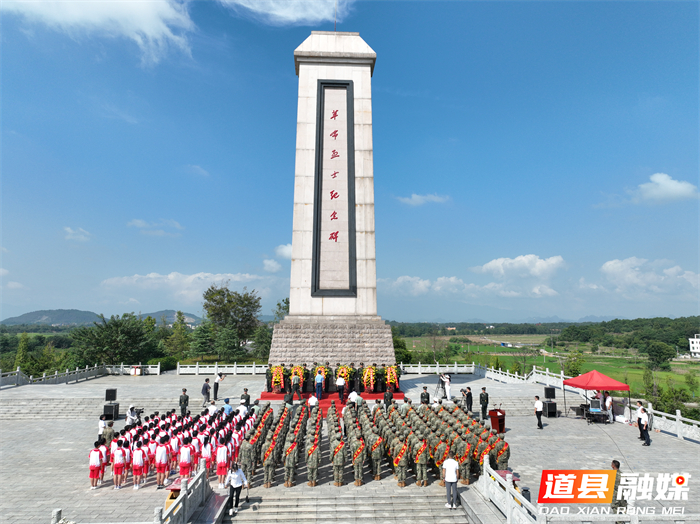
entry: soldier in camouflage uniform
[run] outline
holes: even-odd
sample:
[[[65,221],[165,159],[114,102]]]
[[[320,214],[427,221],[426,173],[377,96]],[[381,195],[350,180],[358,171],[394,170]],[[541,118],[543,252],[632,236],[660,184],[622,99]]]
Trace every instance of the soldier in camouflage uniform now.
[[[444,475],[444,470],[441,466],[446,458],[449,451],[449,446],[447,440],[447,436],[443,433],[440,438],[440,442],[437,446],[434,455],[435,466],[439,469],[439,476],[440,480],[439,485],[443,487],[445,486]]]
[[[406,487],[406,472],[408,464],[408,459],[409,455],[408,448],[408,444],[404,439],[398,438],[393,450],[392,448],[393,463],[395,467],[396,478],[398,482],[398,487]]]
[[[497,444],[497,470],[508,470],[508,463],[510,456],[510,447],[508,443],[504,439],[506,434],[500,434],[501,441]]]
[[[284,458],[285,474],[285,487],[292,487],[295,485],[296,465],[297,467],[298,449],[297,442],[291,434],[290,435],[285,443],[285,454]]]
[[[313,433],[314,434],[309,433],[305,453],[306,453],[307,475],[308,481],[307,485],[313,487],[317,485],[318,473],[318,468],[320,464],[321,451],[320,446],[320,435]]]
[[[417,486],[428,486],[427,475],[427,471],[428,461],[430,457],[430,449],[427,440],[423,438],[423,434],[419,433],[417,436],[418,441],[416,445],[412,447],[413,457],[412,457],[414,461],[416,470]]]
[[[251,432],[248,433],[242,442],[239,451],[239,458],[245,477],[248,481],[249,487],[253,488],[253,467],[255,459],[254,454],[254,447],[250,444],[251,436]]]
[[[263,449],[265,450],[263,453],[262,461],[264,469],[264,488],[271,488],[274,481],[275,473],[275,460],[273,448],[275,444],[272,439],[272,434],[268,434],[268,437],[264,444]],[[267,453],[267,457],[263,456]]]
[[[612,500],[611,502],[611,506],[613,514],[618,514],[618,508],[627,508],[627,502],[622,496],[618,501],[618,493],[621,476],[621,474],[619,470],[620,466],[620,462],[616,460],[612,460],[611,467],[615,472],[615,480]],[[616,522],[616,524],[624,524],[620,522]]]
[[[363,483],[362,481],[363,477],[363,468],[366,455],[366,445],[359,431],[356,431],[352,433],[351,445],[352,461],[354,472],[355,485],[360,487]]]
[[[374,480],[381,480],[381,462],[384,451],[384,439],[379,435],[379,431],[374,427],[369,442],[371,442],[369,454],[370,453],[372,473]]]

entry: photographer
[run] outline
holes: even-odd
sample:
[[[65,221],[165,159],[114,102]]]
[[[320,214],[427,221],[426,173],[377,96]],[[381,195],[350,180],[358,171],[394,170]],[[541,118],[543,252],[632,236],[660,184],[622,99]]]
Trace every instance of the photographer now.
[[[139,412],[135,409],[134,404],[130,405],[128,410],[126,413],[126,425],[133,425],[137,424],[139,417]]]

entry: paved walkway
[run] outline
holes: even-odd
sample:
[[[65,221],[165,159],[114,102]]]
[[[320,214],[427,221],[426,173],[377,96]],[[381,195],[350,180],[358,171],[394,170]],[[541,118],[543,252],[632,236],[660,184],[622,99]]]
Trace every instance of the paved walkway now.
[[[0,420],[0,522],[10,524],[49,522],[52,509],[63,508],[65,517],[80,522],[118,522],[151,521],[154,507],[163,505],[166,493],[154,490],[153,481],[137,492],[131,489],[111,490],[107,484],[95,491],[89,491],[87,456],[95,437],[97,422],[95,418],[60,420],[51,418],[44,420]],[[612,459],[620,460],[623,470],[644,473],[690,472],[691,500],[679,502],[687,513],[700,513],[696,484],[700,486],[700,446],[663,434],[654,433],[651,448],[642,447],[637,439],[637,429],[622,424],[589,426],[583,420],[571,418],[545,419],[545,430],[537,430],[534,416],[506,418],[507,438],[512,447],[510,467],[522,478],[520,485],[530,488],[535,501],[539,488],[539,478],[543,469],[607,469]],[[181,388],[187,387],[194,402],[199,400],[198,394],[204,377],[165,374],[157,377],[110,376],[77,384],[49,386],[36,385],[4,389],[0,392],[1,400],[55,398],[102,397],[105,389],[117,387],[119,398],[173,398],[172,406],[162,408],[174,408]],[[455,376],[453,391],[458,391],[461,384],[469,384],[476,393],[485,384],[492,398],[528,397],[541,392],[542,386],[502,384],[469,376]],[[317,487],[318,493],[330,496],[353,493],[360,498],[365,493],[390,495],[399,488],[387,477],[379,482],[372,481],[359,488],[352,485],[337,489],[328,482]],[[264,385],[264,377],[229,376],[221,386],[220,397],[239,398],[243,387],[248,387],[252,397],[258,396]],[[417,401],[423,384],[429,385],[431,396],[434,390],[434,376],[409,376],[402,383],[409,397]],[[257,487],[250,492],[256,499],[275,496],[285,488],[278,486],[270,490]],[[299,485],[286,492],[298,492],[300,496],[308,489],[302,468]],[[436,484],[426,489],[435,496],[442,490]]]

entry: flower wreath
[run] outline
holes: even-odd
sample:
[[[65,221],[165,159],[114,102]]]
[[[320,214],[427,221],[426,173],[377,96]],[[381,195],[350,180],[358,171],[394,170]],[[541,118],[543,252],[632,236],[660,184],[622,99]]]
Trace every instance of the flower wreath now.
[[[273,366],[271,370],[272,372],[272,380],[271,382],[273,386],[278,385],[281,387],[284,387],[284,368],[281,366]]]
[[[346,365],[341,365],[343,366],[339,366],[336,372],[336,376],[342,376],[346,383],[349,383],[351,373],[351,369],[350,367]]]
[[[386,369],[386,381],[387,385],[393,384],[397,386],[398,386],[398,376],[396,366],[388,366]]]
[[[300,387],[303,391],[304,379],[304,370],[302,366],[293,366],[291,370],[291,376],[299,376],[300,378]]]
[[[363,371],[363,375],[362,379],[365,389],[373,389],[375,384],[375,380],[376,368],[373,366],[367,366]]]

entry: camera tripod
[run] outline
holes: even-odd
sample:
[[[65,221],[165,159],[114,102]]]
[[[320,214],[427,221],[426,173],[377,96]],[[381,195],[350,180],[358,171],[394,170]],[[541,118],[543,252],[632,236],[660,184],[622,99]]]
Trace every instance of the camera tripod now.
[[[446,394],[443,381],[442,380],[439,374],[437,378],[438,379],[436,387],[434,394],[434,399],[439,399],[446,398]]]

